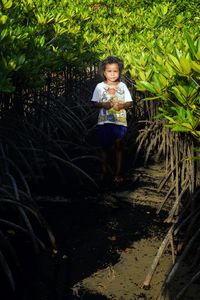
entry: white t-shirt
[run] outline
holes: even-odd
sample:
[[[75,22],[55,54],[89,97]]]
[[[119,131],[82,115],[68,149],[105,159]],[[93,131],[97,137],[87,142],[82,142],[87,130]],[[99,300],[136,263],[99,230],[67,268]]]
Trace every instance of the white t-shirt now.
[[[125,83],[121,82],[115,87],[116,91],[115,95],[113,95],[109,94],[109,87],[106,83],[102,82],[98,84],[97,85],[93,93],[92,100],[90,101],[99,102],[105,102],[109,101],[118,102],[128,102],[133,101],[130,93]],[[112,108],[107,110],[103,108],[101,108],[99,113],[98,122],[99,125],[106,123],[110,123],[114,124],[127,126],[126,110],[124,109],[117,111],[116,110]]]

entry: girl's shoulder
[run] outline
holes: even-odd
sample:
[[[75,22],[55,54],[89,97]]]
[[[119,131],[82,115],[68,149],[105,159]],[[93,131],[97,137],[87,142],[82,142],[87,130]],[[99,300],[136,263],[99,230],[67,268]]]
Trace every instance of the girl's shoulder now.
[[[119,82],[119,87],[126,87],[127,86],[126,83],[125,83],[122,81]]]
[[[96,89],[97,88],[101,89],[105,87],[105,83],[103,81],[99,83],[96,85]]]
[[[120,81],[117,87],[120,92],[121,90],[121,92],[126,90],[127,88],[127,87],[126,83],[125,83],[121,81]]]

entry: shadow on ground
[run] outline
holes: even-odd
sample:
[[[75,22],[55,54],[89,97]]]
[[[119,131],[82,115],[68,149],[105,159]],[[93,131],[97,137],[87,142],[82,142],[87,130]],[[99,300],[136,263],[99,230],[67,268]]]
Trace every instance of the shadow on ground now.
[[[98,270],[117,263],[120,256],[120,251],[125,249],[131,245],[134,241],[154,235],[158,236],[163,234],[165,224],[160,220],[164,217],[156,215],[155,209],[149,206],[144,206],[128,203],[115,199],[115,201],[105,193],[96,196],[76,199],[66,202],[59,203],[59,200],[54,203],[50,201],[46,204],[42,203],[42,209],[57,238],[59,252],[58,253],[60,261],[60,269],[57,275],[59,283],[60,297],[59,299],[76,299],[76,296],[71,294],[71,287],[79,281],[87,277]],[[100,295],[90,295],[85,292],[82,299],[107,299]],[[63,295],[68,295],[67,298]]]

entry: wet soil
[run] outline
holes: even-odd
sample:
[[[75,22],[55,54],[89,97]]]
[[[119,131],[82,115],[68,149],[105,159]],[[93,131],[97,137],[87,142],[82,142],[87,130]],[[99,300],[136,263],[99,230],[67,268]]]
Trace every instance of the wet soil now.
[[[23,299],[30,300],[76,300],[80,299],[87,300],[110,299],[117,300],[158,299],[162,284],[172,264],[171,247],[167,248],[162,256],[150,283],[150,289],[146,290],[141,287],[146,277],[148,271],[170,225],[164,222],[167,216],[170,205],[170,200],[164,206],[158,215],[157,210],[162,202],[164,191],[158,193],[157,188],[159,182],[163,175],[164,169],[160,166],[153,165],[147,168],[139,168],[127,174],[124,182],[120,185],[109,184],[94,194],[85,196],[81,195],[75,198],[67,198],[60,196],[54,197],[44,196],[36,198],[57,239],[58,253],[41,253],[33,265],[31,271],[33,275],[32,279],[28,284],[28,291]],[[186,283],[188,279],[183,277],[185,273],[181,269],[170,289],[166,299],[174,300],[177,293]],[[194,284],[181,300],[198,300],[200,293],[199,284]]]

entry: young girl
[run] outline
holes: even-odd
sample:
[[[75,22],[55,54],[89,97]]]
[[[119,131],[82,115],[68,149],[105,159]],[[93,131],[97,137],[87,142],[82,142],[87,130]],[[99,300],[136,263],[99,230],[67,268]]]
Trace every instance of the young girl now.
[[[92,99],[94,106],[100,110],[99,113],[97,128],[97,133],[100,145],[102,148],[101,156],[102,166],[102,175],[103,177],[107,176],[108,172],[108,151],[110,147],[115,146],[116,156],[116,168],[114,178],[114,182],[123,182],[122,171],[122,167],[123,145],[125,136],[127,131],[127,127],[126,110],[132,106],[132,98],[126,84],[121,81],[121,73],[123,68],[123,64],[122,60],[114,56],[110,56],[101,62],[100,67],[101,74],[105,80],[98,84],[97,85],[93,93]]]

